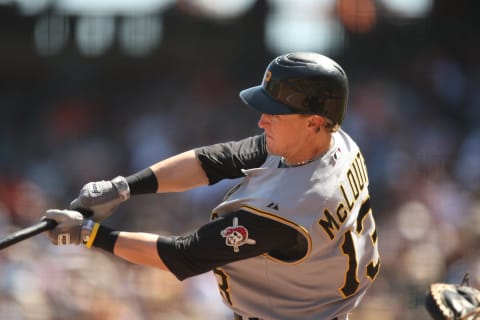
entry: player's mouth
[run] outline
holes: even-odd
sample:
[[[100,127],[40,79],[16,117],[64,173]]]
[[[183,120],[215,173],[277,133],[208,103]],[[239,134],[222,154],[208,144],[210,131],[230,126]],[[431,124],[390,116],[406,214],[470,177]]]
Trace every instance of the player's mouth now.
[[[269,142],[269,141],[272,142],[274,141],[273,137],[269,134],[265,133],[267,145]]]

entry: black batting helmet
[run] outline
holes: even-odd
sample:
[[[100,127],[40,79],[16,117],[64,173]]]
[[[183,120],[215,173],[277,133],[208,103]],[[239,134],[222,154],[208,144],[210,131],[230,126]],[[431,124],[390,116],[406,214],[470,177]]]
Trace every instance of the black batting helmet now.
[[[348,96],[348,80],[346,74],[339,64],[324,55],[310,52],[297,52],[282,55],[271,61],[267,68],[261,85],[242,90],[240,96],[244,103],[263,113],[270,114],[317,114],[325,117],[337,124],[341,124],[345,115]]]

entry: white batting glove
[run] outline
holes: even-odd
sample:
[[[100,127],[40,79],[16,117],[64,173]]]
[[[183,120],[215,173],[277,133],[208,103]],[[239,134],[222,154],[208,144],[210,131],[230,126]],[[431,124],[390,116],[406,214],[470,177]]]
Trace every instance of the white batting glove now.
[[[66,245],[73,244],[78,245],[82,243],[86,243],[88,240],[94,224],[92,220],[84,219],[83,215],[78,211],[70,210],[49,209],[41,220],[48,219],[58,222],[55,228],[47,232],[47,235],[51,242],[56,245]]]
[[[105,219],[112,214],[115,209],[123,202],[130,198],[130,190],[127,182],[125,178],[121,176],[119,176],[110,181],[101,180],[103,181],[90,182],[83,186],[78,197],[71,202],[70,209],[86,209],[92,212],[94,214],[89,218],[96,222],[99,222]]]

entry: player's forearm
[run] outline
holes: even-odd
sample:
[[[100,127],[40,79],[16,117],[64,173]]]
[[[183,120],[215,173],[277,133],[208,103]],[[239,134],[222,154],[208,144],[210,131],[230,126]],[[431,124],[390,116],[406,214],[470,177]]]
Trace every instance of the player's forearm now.
[[[150,167],[154,173],[157,179],[158,187],[157,192],[178,192],[188,190],[200,186],[207,185],[209,181],[200,163],[195,154],[194,150],[191,150],[166,159],[155,164]]]
[[[122,232],[119,233],[112,252],[117,256],[123,259],[136,264],[154,267],[159,269],[168,270],[158,254],[157,249],[157,243],[158,235],[147,233]]]
[[[160,236],[155,234],[149,233],[134,232],[118,231],[103,225],[96,223],[93,228],[89,239],[86,244],[87,248],[93,247],[105,250],[125,260],[136,264],[154,267],[168,271],[168,269],[160,257],[157,248],[157,242]]]

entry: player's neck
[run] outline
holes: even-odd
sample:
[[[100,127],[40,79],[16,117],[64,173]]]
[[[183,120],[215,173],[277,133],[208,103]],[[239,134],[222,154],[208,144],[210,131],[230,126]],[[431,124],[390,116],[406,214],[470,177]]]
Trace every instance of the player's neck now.
[[[334,142],[333,135],[328,135],[328,139],[325,139],[324,142],[317,145],[311,150],[307,154],[309,155],[297,157],[281,157],[281,163],[283,167],[296,167],[308,164],[320,158],[333,146]]]

